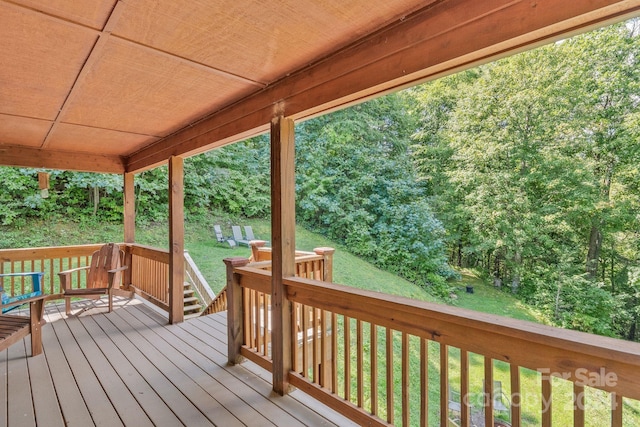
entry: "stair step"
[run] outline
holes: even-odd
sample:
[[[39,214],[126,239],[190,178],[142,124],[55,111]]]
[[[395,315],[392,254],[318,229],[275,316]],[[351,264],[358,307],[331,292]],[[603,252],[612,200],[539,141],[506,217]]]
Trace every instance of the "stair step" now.
[[[199,301],[198,298],[194,297],[187,297],[185,298],[184,299],[184,304],[185,306],[189,305],[193,305],[191,304],[187,304],[193,302],[197,302]]]
[[[184,315],[184,319],[186,320],[194,318],[201,316],[201,313],[199,312],[195,313],[187,314]]]
[[[183,287],[188,288],[192,287],[190,286],[192,285],[188,282],[183,282]]]
[[[188,290],[185,289],[183,292],[183,293],[185,297],[190,296],[194,294],[194,290],[190,289]]]
[[[188,311],[200,310],[202,307],[202,305],[198,304],[192,304],[194,305],[189,305],[184,307],[184,311],[185,313]]]

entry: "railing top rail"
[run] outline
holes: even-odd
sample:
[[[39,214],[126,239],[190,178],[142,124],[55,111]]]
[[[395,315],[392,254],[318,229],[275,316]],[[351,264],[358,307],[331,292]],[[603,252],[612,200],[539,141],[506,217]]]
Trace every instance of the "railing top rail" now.
[[[398,313],[403,313],[409,316],[418,316],[448,324],[455,325],[472,330],[484,330],[507,337],[523,339],[543,345],[575,350],[579,352],[611,359],[613,353],[617,359],[640,367],[640,344],[633,342],[540,324],[528,321],[495,315],[392,295],[349,287],[342,285],[295,277],[284,278],[284,284],[289,287],[291,296],[297,299],[303,291],[319,296],[315,307],[334,310],[355,311],[374,314],[376,323],[386,320],[391,321],[398,318]],[[444,334],[427,324],[422,327],[428,329],[432,339],[445,338]]]
[[[10,262],[11,261],[28,261],[33,259],[50,258],[60,258],[76,256],[90,255],[104,245],[102,242],[97,244],[72,245],[68,246],[50,247],[21,248],[11,249],[0,249],[0,261]]]
[[[168,250],[164,249],[161,249],[149,246],[136,244],[128,244],[127,250],[128,250],[134,255],[143,257],[151,259],[159,262],[168,263],[170,254]]]
[[[296,264],[304,262],[319,260],[323,259],[323,255],[317,255],[313,253],[305,254],[300,256],[296,256],[295,260]],[[261,268],[269,267],[273,264],[271,260],[262,261],[252,262],[248,265],[251,267],[260,269]]]

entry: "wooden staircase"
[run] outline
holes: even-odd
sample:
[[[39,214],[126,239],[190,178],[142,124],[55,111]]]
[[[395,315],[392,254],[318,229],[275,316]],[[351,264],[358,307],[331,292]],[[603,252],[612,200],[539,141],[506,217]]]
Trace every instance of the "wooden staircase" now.
[[[191,318],[198,317],[201,313],[203,307],[192,286],[189,282],[184,282],[184,288],[183,292],[184,296],[184,320]]]

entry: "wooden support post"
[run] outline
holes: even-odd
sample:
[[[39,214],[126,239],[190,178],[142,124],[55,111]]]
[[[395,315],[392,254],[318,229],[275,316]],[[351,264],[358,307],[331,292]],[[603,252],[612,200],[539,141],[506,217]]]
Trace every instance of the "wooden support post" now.
[[[228,358],[229,364],[234,365],[241,362],[241,349],[243,342],[244,332],[243,291],[237,277],[234,273],[234,268],[243,267],[249,263],[248,259],[240,257],[233,257],[222,260],[226,266],[227,308],[228,348]]]
[[[135,219],[136,215],[135,210],[135,191],[134,180],[135,174],[131,173],[125,173],[124,176],[124,232],[125,256],[124,265],[129,266],[123,273],[123,287],[127,290],[132,283],[132,253],[129,245],[135,243]]]
[[[42,323],[44,315],[44,299],[41,298],[30,302],[30,320],[31,342],[31,355],[35,356],[41,353],[43,349],[42,340]]]
[[[172,156],[169,160],[169,240],[170,248],[169,271],[169,324],[181,323],[184,319],[184,295],[183,291],[184,277],[184,204],[183,159],[180,157]]]
[[[272,231],[272,342],[273,380],[273,390],[282,396],[289,391],[288,375],[292,367],[291,343],[292,313],[291,303],[287,300],[283,282],[284,277],[294,276],[295,272],[295,176],[294,125],[293,120],[278,116],[271,121],[271,185]]]
[[[323,279],[321,280],[328,282],[332,282],[332,276],[333,266],[332,268],[333,260],[333,255],[336,249],[328,247],[320,247],[313,250],[318,255],[323,256]]]

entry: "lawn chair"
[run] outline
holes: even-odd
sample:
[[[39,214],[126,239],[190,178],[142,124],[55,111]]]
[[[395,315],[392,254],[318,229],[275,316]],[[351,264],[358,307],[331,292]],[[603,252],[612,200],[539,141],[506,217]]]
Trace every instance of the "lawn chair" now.
[[[226,242],[231,248],[235,248],[237,246],[236,241],[230,238],[224,236],[222,232],[221,227],[220,225],[214,225],[214,230],[216,237],[216,238],[219,243],[224,243]]]
[[[221,243],[225,242],[227,240],[224,236],[222,232],[221,227],[220,225],[214,225],[214,231],[218,242]]]
[[[119,288],[121,280],[121,272],[128,268],[124,265],[124,253],[117,244],[111,243],[105,245],[99,250],[92,254],[90,265],[59,272],[60,282],[63,295],[65,299],[65,313],[70,316],[70,301],[72,297],[88,297],[95,299],[102,295],[108,295],[108,312],[111,312],[113,308],[113,298],[114,288]],[[73,272],[87,271],[86,288],[72,288],[71,280]]]
[[[269,245],[269,241],[261,240],[256,238],[253,232],[252,227],[253,226],[245,226],[245,232],[246,238],[249,242],[253,241],[257,241],[264,242],[261,246]]]
[[[238,245],[246,246],[249,247],[249,240],[244,238],[242,234],[240,226],[232,226],[233,238]]]
[[[245,234],[246,238],[248,241],[257,240],[254,235],[252,228],[252,226],[245,226]]]
[[[511,404],[509,399],[502,389],[502,385],[501,381],[493,381],[493,406],[495,410],[502,412],[508,412]]]

